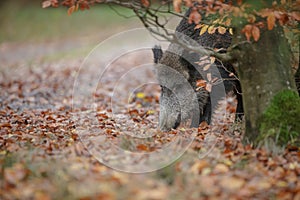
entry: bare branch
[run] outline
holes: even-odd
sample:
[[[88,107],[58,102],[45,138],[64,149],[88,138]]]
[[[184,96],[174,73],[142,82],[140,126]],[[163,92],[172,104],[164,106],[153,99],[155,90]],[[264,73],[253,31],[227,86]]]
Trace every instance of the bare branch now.
[[[178,37],[177,34],[171,33],[169,31],[165,26],[168,24],[169,20],[164,16],[159,16],[159,14],[168,14],[182,18],[188,18],[182,14],[174,12],[170,6],[166,9],[164,9],[164,5],[159,6],[156,8],[150,7],[146,7],[141,4],[141,1],[137,1],[133,0],[134,1],[110,0],[105,0],[100,3],[112,4],[128,8],[133,10],[135,14],[140,20],[143,24],[146,29],[151,33],[164,39],[172,43],[177,44],[188,50],[193,51],[202,55],[213,56],[220,60],[224,62],[229,61],[233,59],[230,53],[221,53],[211,48],[197,45],[197,46],[193,45],[188,42],[183,40],[183,39]],[[164,17],[165,20],[163,24],[159,20],[159,17]]]

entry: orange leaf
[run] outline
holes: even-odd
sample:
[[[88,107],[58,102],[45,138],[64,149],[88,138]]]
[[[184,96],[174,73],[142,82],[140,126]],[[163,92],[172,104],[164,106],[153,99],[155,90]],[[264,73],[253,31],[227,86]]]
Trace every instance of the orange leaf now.
[[[250,39],[252,35],[252,25],[249,25],[249,24],[245,26],[242,31],[245,35],[248,42],[249,40],[250,42]]]
[[[136,146],[137,149],[143,151],[149,151],[149,149],[146,145],[142,144],[140,144]]]
[[[221,34],[225,34],[226,32],[226,28],[221,26],[218,27],[218,32]]]
[[[259,40],[260,36],[260,30],[257,26],[253,26],[252,29],[252,35],[254,39],[254,41],[258,42],[257,41]]]
[[[202,17],[201,16],[196,8],[193,8],[193,9],[189,16],[188,23],[190,24],[194,22],[195,24],[199,24],[199,21],[200,23]]]
[[[175,11],[177,12],[181,12],[181,8],[182,0],[173,0],[173,6]]]
[[[230,26],[231,24],[231,19],[229,18],[228,17],[224,23],[225,26]]]
[[[74,4],[73,6],[71,6],[68,10],[68,15],[70,15],[75,11],[76,7]]]
[[[267,18],[267,20],[268,30],[272,30],[274,27],[276,18],[275,17],[274,12],[270,12],[270,13]]]
[[[263,9],[259,11],[259,15],[264,18],[266,17],[271,13],[269,12],[273,12],[269,9]]]
[[[199,29],[205,25],[201,24],[197,24],[194,29],[195,30]]]
[[[148,6],[149,8],[150,4],[149,0],[141,0],[142,5],[147,8]]]
[[[201,79],[196,81],[196,86],[199,87],[205,88],[206,86],[206,81]]]
[[[214,34],[216,30],[217,29],[213,26],[210,26],[208,29],[208,33],[210,34]]]

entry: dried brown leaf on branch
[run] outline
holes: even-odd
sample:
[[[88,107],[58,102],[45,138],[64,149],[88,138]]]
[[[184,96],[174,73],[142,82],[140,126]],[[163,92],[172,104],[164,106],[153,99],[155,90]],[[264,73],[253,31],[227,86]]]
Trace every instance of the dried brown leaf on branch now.
[[[298,12],[294,11],[295,12],[291,12],[290,16],[291,14],[292,18],[298,21],[300,21],[300,12]]]
[[[260,36],[260,29],[256,26],[252,26],[252,34],[254,41],[258,42],[257,41],[259,40]]]
[[[193,8],[189,16],[188,23],[190,24],[192,23],[199,24],[202,18],[200,14],[196,8]]]
[[[274,13],[275,12],[270,12],[267,17],[267,24],[268,30],[272,30],[274,28],[276,20]]]
[[[149,0],[141,0],[142,5],[147,8],[151,5],[150,4]]]
[[[246,37],[247,41],[250,41],[252,34],[252,25],[248,25],[250,24],[246,25],[242,30],[242,33],[244,33]]]
[[[75,5],[71,6],[68,10],[68,15],[70,15],[76,10],[76,6]]]
[[[46,8],[51,6],[54,7],[58,7],[59,3],[58,5],[58,0],[45,0],[47,1],[43,1],[42,4],[42,8]]]
[[[180,13],[181,12],[182,0],[173,0],[173,6],[175,11]]]

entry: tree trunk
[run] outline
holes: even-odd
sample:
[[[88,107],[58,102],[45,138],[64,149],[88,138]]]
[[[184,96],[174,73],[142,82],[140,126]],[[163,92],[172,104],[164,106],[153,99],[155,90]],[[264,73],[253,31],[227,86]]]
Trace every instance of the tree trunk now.
[[[263,32],[258,42],[244,44],[240,45],[238,49],[233,50],[233,55],[236,59],[235,65],[237,69],[242,88],[244,109],[246,125],[246,131],[244,141],[248,143],[252,143],[256,142],[256,139],[259,134],[259,128],[263,113],[276,93],[284,89],[296,90],[295,81],[291,69],[291,52],[288,44],[281,27],[277,27],[272,30]],[[240,39],[234,38],[233,44],[238,44]]]

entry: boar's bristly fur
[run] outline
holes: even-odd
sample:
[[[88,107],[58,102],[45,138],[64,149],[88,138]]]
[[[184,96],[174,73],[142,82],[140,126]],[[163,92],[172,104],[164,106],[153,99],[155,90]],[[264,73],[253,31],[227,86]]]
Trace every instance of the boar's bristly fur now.
[[[223,63],[217,60],[213,63],[214,68],[204,71],[199,61],[203,55],[184,49],[184,47],[171,43],[164,54],[159,46],[153,47],[154,61],[157,65],[157,77],[161,87],[159,126],[162,131],[167,131],[173,128],[177,128],[180,123],[185,120],[190,118],[195,112],[195,105],[197,108],[199,117],[192,120],[192,126],[198,126],[201,121],[206,121],[210,123],[213,110],[216,105],[211,103],[212,98],[215,101],[221,100],[224,96],[216,96],[213,92],[218,90],[220,87],[216,85],[212,87],[212,91],[206,91],[205,88],[197,87],[197,80],[203,80],[207,79],[206,74],[210,72],[213,77],[219,77],[226,93],[230,92],[235,94],[238,102],[237,109],[237,117],[241,117],[243,110],[240,82],[231,74],[235,74],[235,70],[230,63]],[[196,24],[190,24],[187,19],[191,9],[186,12],[186,18],[183,18],[177,27],[175,33],[177,37],[194,44],[213,49],[219,49],[219,52],[225,52],[231,43],[232,36],[228,31],[222,34],[217,31],[212,34],[206,32],[200,36],[200,30],[195,28]],[[189,101],[195,95],[197,99],[197,106]],[[183,84],[188,84],[192,89],[191,91]]]

